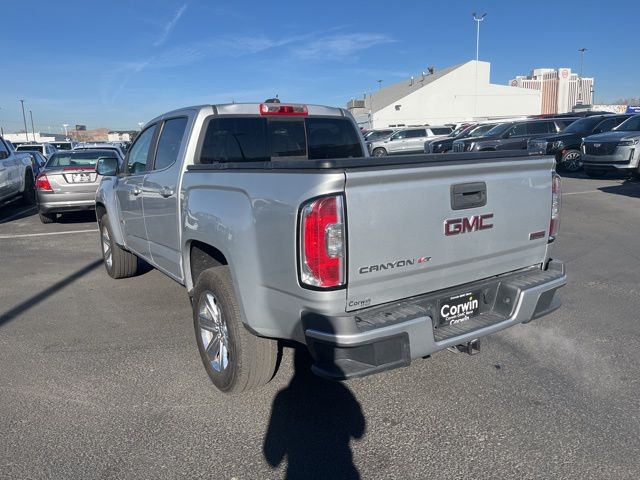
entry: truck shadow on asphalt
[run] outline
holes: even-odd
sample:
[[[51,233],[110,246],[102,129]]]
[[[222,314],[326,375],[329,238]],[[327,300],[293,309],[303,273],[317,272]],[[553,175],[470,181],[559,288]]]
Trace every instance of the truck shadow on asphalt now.
[[[0,327],[13,320],[23,313],[36,306],[55,294],[59,291],[92,271],[102,265],[104,260],[100,259],[88,264],[75,272],[60,280],[46,289],[32,296],[15,306],[0,314]]]
[[[277,394],[273,402],[270,420],[263,446],[263,453],[268,463],[275,468],[287,459],[286,479],[359,479],[360,475],[354,463],[350,444],[351,438],[357,439],[362,438],[366,430],[366,422],[360,405],[353,394],[344,384],[319,378],[311,372],[312,360],[305,347],[297,347],[294,353],[294,374],[289,384]]]

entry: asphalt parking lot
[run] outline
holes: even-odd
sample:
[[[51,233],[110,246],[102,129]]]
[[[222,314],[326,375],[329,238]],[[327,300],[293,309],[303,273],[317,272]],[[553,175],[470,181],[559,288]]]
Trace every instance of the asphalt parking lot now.
[[[266,388],[241,397],[222,396],[210,383],[196,351],[189,302],[184,289],[156,270],[119,282],[107,276],[101,263],[97,231],[91,214],[68,215],[60,224],[42,225],[34,211],[10,203],[0,209],[0,429],[0,478],[185,478],[254,479],[287,478],[347,478],[356,471],[365,479],[484,478],[635,478],[640,470],[640,252],[640,184],[619,178],[595,180],[580,176],[564,179],[563,213],[560,239],[553,245],[553,256],[565,260],[571,280],[562,291],[563,309],[528,325],[520,325],[483,340],[481,355],[472,356],[442,352],[403,369],[344,383],[332,383],[316,378],[305,369],[305,358],[286,347],[279,373]]]

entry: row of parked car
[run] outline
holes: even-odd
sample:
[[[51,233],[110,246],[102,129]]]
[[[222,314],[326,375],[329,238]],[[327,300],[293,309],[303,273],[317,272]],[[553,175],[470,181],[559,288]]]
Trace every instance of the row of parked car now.
[[[101,179],[96,170],[97,162],[102,159],[112,159],[120,164],[124,161],[126,145],[118,142],[88,143],[90,142],[23,143],[16,146],[0,137],[0,203],[18,196],[25,205],[37,204],[40,218],[43,223],[51,223],[57,220],[58,215],[62,213],[95,209],[95,193]]]
[[[617,170],[638,171],[637,145],[640,139],[640,115],[618,114],[598,114],[581,117],[535,118],[506,121],[490,121],[463,125],[454,130],[447,126],[424,126],[396,129],[384,129],[365,132],[365,139],[371,155],[380,156],[397,154],[428,153],[434,154],[506,150],[527,150],[532,154],[555,155],[558,169],[571,172],[584,168],[586,174],[595,177],[602,177],[609,171]],[[449,128],[449,133],[444,132],[444,128]]]

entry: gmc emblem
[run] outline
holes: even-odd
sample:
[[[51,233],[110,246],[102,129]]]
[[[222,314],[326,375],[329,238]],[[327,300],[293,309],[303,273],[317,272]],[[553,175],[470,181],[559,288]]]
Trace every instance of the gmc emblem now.
[[[447,236],[457,235],[474,231],[490,229],[493,228],[493,224],[485,222],[494,216],[492,213],[488,214],[472,216],[467,218],[459,218],[446,220],[444,224],[445,234]]]

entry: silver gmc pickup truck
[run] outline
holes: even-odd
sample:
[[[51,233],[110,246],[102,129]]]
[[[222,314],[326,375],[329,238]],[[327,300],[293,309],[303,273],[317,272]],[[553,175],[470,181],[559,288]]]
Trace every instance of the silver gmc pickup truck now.
[[[306,344],[314,359],[314,373],[332,379],[346,379],[409,365],[411,361],[451,347],[474,353],[481,337],[546,314],[560,306],[554,292],[566,283],[563,263],[549,258],[548,248],[559,226],[560,188],[553,157],[501,152],[369,158],[355,122],[345,110],[320,106],[267,103],[198,106],[170,112],[149,122],[129,150],[122,169],[114,159],[101,159],[96,169],[104,176],[95,201],[106,272],[116,279],[136,274],[138,256],[186,287],[192,301],[197,347],[212,382],[223,392],[238,392],[267,383],[275,374],[279,338]]]

